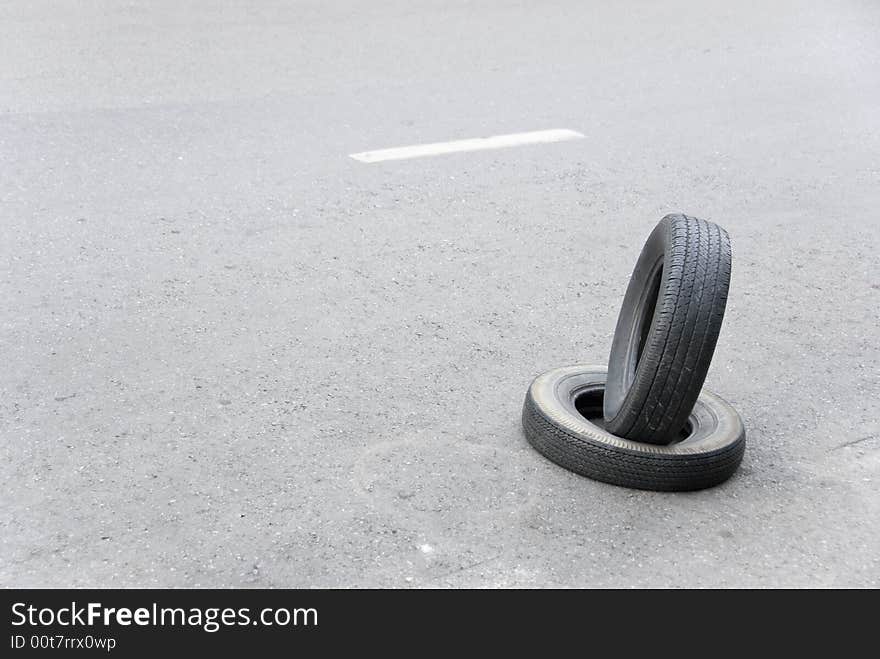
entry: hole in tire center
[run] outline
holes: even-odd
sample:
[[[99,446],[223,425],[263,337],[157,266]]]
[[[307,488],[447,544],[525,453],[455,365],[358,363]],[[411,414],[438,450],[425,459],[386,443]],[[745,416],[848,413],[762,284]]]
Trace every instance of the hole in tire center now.
[[[604,388],[590,388],[575,393],[573,401],[576,410],[585,418],[593,424],[605,430],[603,414]],[[685,440],[693,433],[693,426],[690,420],[688,420],[671,445]]]
[[[663,269],[662,264],[653,276],[650,282],[648,292],[643,306],[640,313],[639,324],[639,335],[634,362],[634,370],[637,369],[647,341],[659,295],[659,291],[662,279]]]

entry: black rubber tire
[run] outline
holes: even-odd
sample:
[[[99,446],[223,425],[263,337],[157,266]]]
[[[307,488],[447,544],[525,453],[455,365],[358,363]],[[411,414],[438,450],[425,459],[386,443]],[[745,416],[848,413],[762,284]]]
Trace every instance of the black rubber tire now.
[[[680,432],[698,397],[709,368],[723,320],[731,272],[731,250],[728,233],[713,222],[676,214],[665,216],[654,229],[644,246],[629,283],[618,319],[609,358],[607,387],[604,403],[605,427],[615,435],[636,441],[654,444],[669,444]]]
[[[682,491],[702,489],[720,484],[734,474],[742,459],[745,448],[745,428],[737,412],[721,398],[707,391],[701,393],[689,418],[681,441],[665,446],[640,443],[614,436],[602,428],[602,397],[606,376],[605,368],[598,366],[577,365],[551,370],[535,379],[530,386],[525,399],[522,416],[523,431],[529,443],[544,456],[566,469],[593,479],[625,487],[663,491]]]

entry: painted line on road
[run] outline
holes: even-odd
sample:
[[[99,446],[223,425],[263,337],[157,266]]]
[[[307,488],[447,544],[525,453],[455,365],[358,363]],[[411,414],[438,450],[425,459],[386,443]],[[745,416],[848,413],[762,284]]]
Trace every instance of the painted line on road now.
[[[453,141],[407,146],[349,154],[351,158],[361,162],[368,163],[432,156],[454,153],[495,149],[534,144],[559,142],[585,138],[583,134],[569,129],[553,129],[493,136],[482,138],[472,138]]]

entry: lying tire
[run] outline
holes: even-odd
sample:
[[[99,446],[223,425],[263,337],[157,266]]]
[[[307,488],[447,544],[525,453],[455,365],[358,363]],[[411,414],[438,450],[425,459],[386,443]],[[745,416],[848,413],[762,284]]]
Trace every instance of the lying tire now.
[[[607,384],[604,402],[604,420],[609,432],[631,440],[657,444],[669,444],[683,427],[697,399],[707,374],[724,316],[731,270],[731,251],[728,234],[714,223],[682,215],[667,215],[658,224],[646,242],[629,283],[618,319],[609,359]]]
[[[529,388],[523,408],[522,421],[526,438],[533,447],[547,458],[573,472],[601,481],[631,488],[666,491],[696,490],[720,484],[735,472],[742,459],[745,448],[745,429],[737,412],[721,398],[706,391],[700,394],[679,440],[667,446],[640,443],[614,436],[602,428],[602,403],[606,374],[603,367],[578,365],[552,370],[536,378]]]

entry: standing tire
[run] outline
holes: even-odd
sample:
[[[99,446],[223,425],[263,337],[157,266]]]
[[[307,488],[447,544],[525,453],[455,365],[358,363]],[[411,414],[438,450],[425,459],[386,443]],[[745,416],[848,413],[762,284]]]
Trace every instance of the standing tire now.
[[[701,392],[677,442],[667,446],[640,443],[614,436],[602,428],[602,402],[606,373],[603,367],[579,365],[554,369],[536,378],[530,386],[523,407],[522,422],[526,438],[535,449],[552,461],[573,472],[601,481],[631,488],[665,491],[697,490],[717,485],[728,479],[741,463],[745,448],[745,429],[737,412],[721,398],[707,391]]]
[[[604,419],[607,430],[615,435],[635,441],[661,445],[670,443],[682,429],[699,395],[707,374],[724,316],[731,270],[731,252],[728,234],[715,223],[678,214],[665,216],[651,233],[640,255],[629,283],[618,319],[610,353],[604,404]]]

